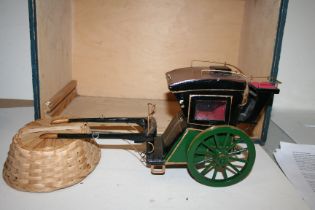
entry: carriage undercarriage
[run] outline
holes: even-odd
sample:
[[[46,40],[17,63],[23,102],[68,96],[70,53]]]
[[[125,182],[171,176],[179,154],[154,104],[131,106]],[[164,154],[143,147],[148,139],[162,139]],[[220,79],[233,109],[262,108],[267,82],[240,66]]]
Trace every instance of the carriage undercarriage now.
[[[122,149],[130,149],[145,155],[145,162],[147,166],[151,168],[151,174],[160,175],[164,174],[167,167],[187,167],[189,172],[195,180],[203,184],[210,186],[227,186],[238,182],[247,176],[255,160],[255,149],[251,140],[246,134],[237,128],[232,126],[213,126],[205,130],[188,128],[183,132],[184,129],[180,131],[180,135],[166,148],[162,138],[166,135],[157,136],[157,127],[155,119],[152,117],[145,118],[90,118],[56,119],[51,122],[52,125],[68,125],[72,123],[84,123],[84,127],[80,133],[56,133],[50,132],[41,136],[41,138],[72,139],[100,139],[101,142],[105,139],[121,139],[130,140],[134,143]],[[104,143],[100,143],[100,147],[105,148],[121,149],[121,145],[106,145],[106,140]],[[173,132],[176,124],[173,121],[170,125]],[[114,132],[115,129],[125,130],[123,132]],[[178,116],[174,118],[177,123],[181,116]]]

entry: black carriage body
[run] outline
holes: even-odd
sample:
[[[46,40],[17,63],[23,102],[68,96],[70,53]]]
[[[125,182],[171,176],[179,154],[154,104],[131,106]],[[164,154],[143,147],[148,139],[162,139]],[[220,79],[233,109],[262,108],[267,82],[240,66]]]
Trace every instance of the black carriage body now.
[[[270,82],[250,82],[249,85],[249,90],[248,97],[246,105],[241,108],[241,111],[238,120],[240,122],[249,123],[253,124],[257,123],[258,118],[261,112],[264,108],[268,106],[272,106],[273,98],[274,94],[278,94],[280,91],[276,86],[276,85]]]
[[[188,127],[203,129],[213,125],[236,125],[240,114],[243,97],[246,86],[246,80],[242,75],[233,73],[229,70],[225,71],[219,70],[212,70],[206,67],[190,67],[186,68],[176,69],[167,73],[166,75],[169,89],[176,97],[181,107],[184,116],[187,122]]]
[[[175,96],[178,101],[182,111],[176,115],[170,123],[164,133],[154,143],[155,147],[161,149],[148,157],[152,164],[163,164],[163,159],[169,164],[181,164],[186,163],[186,152],[192,143],[194,138],[208,128],[220,125],[234,129],[236,125],[243,122],[248,123],[256,123],[258,117],[263,109],[267,105],[272,103],[273,95],[279,93],[279,89],[272,82],[248,82],[246,76],[238,72],[234,72],[226,66],[192,67],[176,69],[166,73],[169,89]],[[184,150],[178,148],[182,146]]]

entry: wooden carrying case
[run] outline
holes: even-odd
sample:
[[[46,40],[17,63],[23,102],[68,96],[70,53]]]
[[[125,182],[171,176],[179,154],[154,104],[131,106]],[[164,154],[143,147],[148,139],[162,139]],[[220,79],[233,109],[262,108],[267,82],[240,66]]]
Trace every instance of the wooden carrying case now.
[[[156,118],[158,123],[158,131],[163,132],[174,114],[179,108],[168,92],[165,76],[165,72],[177,68],[190,66],[192,59],[208,60],[231,63],[239,67],[249,76],[258,77],[270,77],[274,80],[277,76],[283,30],[285,21],[288,0],[100,0],[29,0],[35,114],[35,118],[44,118],[61,115],[70,117],[127,116],[145,116],[147,103],[157,104]],[[270,118],[271,106],[268,106],[258,123],[248,131],[252,138],[258,140],[262,143],[265,141]]]

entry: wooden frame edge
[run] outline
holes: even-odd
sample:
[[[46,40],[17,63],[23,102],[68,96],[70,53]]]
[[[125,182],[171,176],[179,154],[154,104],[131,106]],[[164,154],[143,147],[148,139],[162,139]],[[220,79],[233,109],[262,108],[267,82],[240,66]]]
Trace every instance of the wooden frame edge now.
[[[72,80],[52,97],[52,98],[45,102],[44,107],[45,115],[49,117],[53,117],[58,115],[62,113],[62,112],[71,102],[78,94],[77,93],[77,88],[76,90],[77,85],[77,81],[73,80]]]

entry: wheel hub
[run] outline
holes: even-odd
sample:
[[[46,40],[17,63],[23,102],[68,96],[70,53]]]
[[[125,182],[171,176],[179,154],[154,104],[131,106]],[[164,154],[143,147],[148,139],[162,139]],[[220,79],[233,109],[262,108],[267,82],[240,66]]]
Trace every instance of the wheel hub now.
[[[221,167],[226,166],[229,160],[228,161],[228,157],[227,155],[223,153],[219,153],[215,158],[215,162],[217,166]]]

